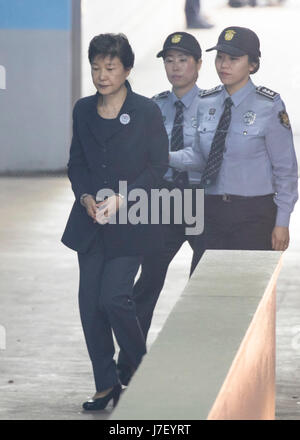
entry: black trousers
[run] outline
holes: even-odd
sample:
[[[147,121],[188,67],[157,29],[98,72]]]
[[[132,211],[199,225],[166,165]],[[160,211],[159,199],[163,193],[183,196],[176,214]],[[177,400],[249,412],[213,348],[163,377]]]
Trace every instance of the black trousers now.
[[[87,347],[92,364],[96,388],[98,392],[105,390],[115,385],[119,382],[115,362],[113,358],[115,351],[112,330],[121,349],[125,354],[129,364],[136,369],[146,351],[145,339],[137,319],[135,303],[132,298],[134,281],[141,261],[140,257],[133,256],[117,258],[106,260],[103,250],[103,243],[99,235],[88,253],[78,253],[80,272],[79,299],[80,314]]]
[[[263,196],[251,197],[228,196],[228,201],[221,196],[206,195],[204,215],[205,219],[204,233],[200,240],[197,235],[194,246],[194,251],[191,269],[192,273],[206,249],[266,250],[272,250],[271,236],[275,223],[277,211],[277,207],[273,200],[273,194]]]
[[[192,226],[185,223],[179,224],[174,224],[174,218],[172,218],[173,206],[171,203],[171,224],[163,225],[164,231],[164,240],[165,246],[161,253],[149,256],[143,258],[140,276],[134,286],[133,296],[136,306],[137,314],[145,339],[147,339],[148,332],[150,327],[155,307],[164,284],[168,268],[171,262],[185,241],[187,241],[193,250],[196,237],[198,247],[201,240],[201,236],[191,235],[187,235],[185,229]],[[118,360],[118,366],[125,371],[128,361],[124,353],[121,349]],[[193,191],[193,216],[197,212],[194,210],[196,193],[197,186],[190,187]],[[169,189],[173,189],[172,184]]]

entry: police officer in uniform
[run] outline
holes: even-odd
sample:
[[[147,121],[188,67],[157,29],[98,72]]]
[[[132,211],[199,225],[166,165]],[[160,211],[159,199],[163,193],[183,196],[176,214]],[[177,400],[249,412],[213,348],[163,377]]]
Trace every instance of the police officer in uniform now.
[[[191,148],[196,132],[196,115],[201,91],[196,84],[198,73],[202,63],[201,58],[202,53],[199,43],[191,34],[184,32],[176,32],[169,35],[164,42],[163,49],[156,55],[163,58],[166,72],[169,81],[172,85],[172,91],[165,91],[153,97],[154,102],[158,105],[163,116],[164,123],[169,139],[169,150],[177,150]],[[186,239],[193,249],[195,235],[186,235],[186,223],[176,224],[171,219],[171,224],[163,225],[164,229],[165,247],[163,252],[153,256],[145,257],[142,264],[141,274],[134,288],[134,298],[137,309],[137,314],[146,339],[156,302],[163,287],[168,267],[170,263]],[[166,188],[171,191],[175,188],[191,188],[195,197],[195,191],[200,182],[200,174],[196,171],[178,173],[170,168],[165,175],[162,184],[162,188]],[[132,373],[127,369],[125,354],[121,352],[119,356],[118,366],[120,371],[120,377],[123,385],[127,385]]]
[[[289,244],[289,224],[291,212],[298,197],[297,188],[298,171],[292,132],[285,106],[279,94],[263,86],[256,87],[249,76],[258,70],[260,63],[260,44],[257,35],[250,29],[232,26],[223,30],[219,37],[217,45],[209,50],[217,50],[215,62],[217,72],[223,85],[207,91],[202,92],[197,114],[197,133],[194,148],[187,149],[170,153],[170,164],[180,170],[197,169],[202,172],[201,187],[205,188],[205,225],[204,232],[206,249],[227,249],[286,250]],[[202,242],[198,252],[194,252],[193,269],[202,255]]]

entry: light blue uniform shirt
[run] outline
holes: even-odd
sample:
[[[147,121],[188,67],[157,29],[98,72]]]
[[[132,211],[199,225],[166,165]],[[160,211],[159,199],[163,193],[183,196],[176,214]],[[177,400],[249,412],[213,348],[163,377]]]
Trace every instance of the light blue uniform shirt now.
[[[231,121],[226,138],[222,165],[216,181],[204,191],[208,194],[226,194],[246,196],[257,196],[275,193],[274,199],[277,209],[276,226],[288,226],[291,213],[298,198],[298,192],[297,188],[298,178],[297,161],[294,148],[292,133],[286,113],[284,104],[279,95],[263,87],[256,88],[250,79],[247,84],[231,96],[233,103]],[[186,150],[170,153],[170,165],[180,170],[195,169],[203,170],[207,161],[215,131],[224,108],[224,101],[229,96],[224,86],[220,86],[210,93],[204,94],[200,100],[197,115],[197,132],[193,147]]]
[[[195,84],[194,87],[180,99],[184,103],[183,114],[183,124],[184,144],[184,148],[190,148],[192,147],[197,127],[197,110],[200,99],[200,90]],[[179,98],[172,92],[166,91],[168,92],[163,92],[153,97],[153,99],[158,105],[162,113],[165,126],[169,140],[169,150],[171,147],[171,136],[176,110],[175,103]],[[201,176],[199,172],[195,171],[188,171],[189,181],[192,184],[199,184]],[[169,168],[164,177],[165,180],[172,181],[172,169]]]

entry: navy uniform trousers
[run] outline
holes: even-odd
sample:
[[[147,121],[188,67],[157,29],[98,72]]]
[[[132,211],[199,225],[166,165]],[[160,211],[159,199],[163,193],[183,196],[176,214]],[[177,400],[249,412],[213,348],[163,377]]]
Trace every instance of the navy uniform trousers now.
[[[194,251],[191,269],[192,274],[203,254],[205,249],[249,250],[272,250],[271,234],[276,222],[277,207],[273,200],[274,195],[270,194],[263,196],[248,197],[236,196],[206,195],[204,212],[205,218],[204,232],[202,236],[197,236],[194,245]]]
[[[184,221],[184,216],[181,224],[175,224],[172,215],[174,211],[172,201],[170,207],[171,212],[171,219],[170,224],[164,225],[164,248],[162,252],[156,255],[144,257],[142,264],[141,274],[134,287],[133,297],[136,304],[137,314],[146,340],[150,326],[154,310],[164,284],[168,268],[171,262],[186,240],[194,251],[195,235],[188,235],[184,232],[186,227],[192,227],[192,225],[187,225]],[[195,199],[197,186],[189,185],[193,192],[193,214],[195,217]],[[169,188],[171,190],[175,188],[172,182]],[[201,241],[201,236],[196,236],[199,237],[198,246]],[[185,214],[182,211],[182,216]]]
[[[136,304],[138,318],[140,322],[145,338],[149,330],[155,306],[164,283],[169,264],[185,240],[188,240],[194,252],[191,267],[191,275],[206,249],[253,250],[272,250],[271,236],[275,223],[277,207],[273,200],[273,194],[263,196],[247,197],[210,195],[205,195],[205,224],[203,234],[195,236],[186,236],[184,232],[185,225],[165,225],[165,248],[163,252],[155,256],[143,258],[141,275],[134,287],[133,297]],[[122,350],[119,355],[118,364],[120,370],[128,370],[129,361]]]
[[[154,309],[160,293],[163,287],[168,267],[170,263],[184,242],[188,241],[194,252],[191,268],[191,275],[206,249],[272,250],[271,236],[275,223],[277,207],[273,200],[273,195],[271,195],[252,197],[228,196],[227,200],[220,196],[205,196],[205,224],[204,233],[196,236],[190,235],[185,235],[185,224],[177,225],[173,224],[165,226],[164,232],[165,236],[165,248],[163,252],[155,256],[143,258],[141,275],[134,287],[133,297],[136,304],[138,317],[146,339],[150,327]]]
[[[163,225],[164,239],[164,249],[160,253],[144,257],[142,263],[140,276],[134,286],[133,295],[133,299],[136,305],[137,314],[145,339],[147,339],[147,335],[150,327],[155,307],[164,284],[169,265],[185,241],[188,241],[193,251],[195,244],[195,237],[198,238],[197,244],[198,248],[201,241],[201,236],[190,235],[186,235],[185,230],[186,227],[192,227],[191,223],[188,226],[185,222],[176,225],[172,219],[173,207],[171,198],[170,213],[171,211],[171,220],[170,224]],[[126,371],[130,365],[130,362],[123,350],[121,349],[118,360],[118,366],[120,370]],[[197,186],[190,186],[193,191],[193,197],[195,197]],[[175,189],[174,184],[170,184],[169,190]],[[192,214],[195,215],[195,210]]]
[[[114,386],[119,382],[115,362],[113,358],[115,351],[112,330],[121,349],[125,354],[132,367],[136,369],[146,351],[145,339],[136,316],[135,304],[132,298],[134,280],[142,258],[135,256],[119,257],[106,260],[102,241],[100,233],[87,253],[78,253],[80,273],[79,294],[79,301],[80,315],[88,350],[92,363],[97,392],[99,392]]]
[[[161,291],[163,287],[169,265],[181,247],[183,243],[187,240],[192,248],[193,249],[195,237],[191,235],[186,237],[184,229],[185,230],[186,225],[182,224],[183,225],[164,225],[164,231],[165,249],[162,253],[152,256],[143,257],[141,274],[134,287],[133,297],[136,305],[138,318],[140,322],[145,338],[146,338],[150,327],[154,310]]]

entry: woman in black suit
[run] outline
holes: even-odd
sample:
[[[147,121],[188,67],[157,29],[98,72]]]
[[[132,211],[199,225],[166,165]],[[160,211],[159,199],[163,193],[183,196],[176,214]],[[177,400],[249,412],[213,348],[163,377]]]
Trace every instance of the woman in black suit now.
[[[151,189],[159,187],[159,181],[166,171],[168,159],[168,140],[159,108],[151,100],[133,92],[127,80],[134,63],[134,55],[126,37],[121,34],[102,34],[93,38],[89,47],[89,60],[91,64],[92,80],[97,90],[96,94],[79,100],[75,105],[73,113],[73,135],[68,166],[68,175],[76,198],[62,239],[65,245],[78,252],[80,274],[79,297],[80,314],[87,346],[92,363],[96,388],[96,393],[93,398],[82,405],[85,410],[104,409],[112,398],[116,405],[121,389],[114,358],[114,347],[112,331],[131,365],[134,372],[146,351],[145,339],[138,322],[132,295],[134,280],[143,255],[157,252],[162,245],[162,233],[159,225],[122,223],[116,219],[120,207],[126,205],[126,194],[120,194],[120,181],[126,182],[128,190],[141,189],[149,193]],[[95,200],[98,190],[109,189],[113,194],[101,201]]]

